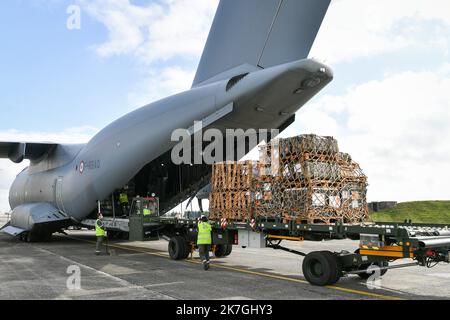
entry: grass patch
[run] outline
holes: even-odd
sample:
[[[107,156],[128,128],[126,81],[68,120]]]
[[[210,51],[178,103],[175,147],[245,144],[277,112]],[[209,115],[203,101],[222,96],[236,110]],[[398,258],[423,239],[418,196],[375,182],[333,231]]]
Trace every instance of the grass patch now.
[[[409,202],[399,203],[394,209],[388,209],[377,212],[371,214],[372,219],[377,222],[402,222],[406,219],[411,219],[413,223],[427,223],[446,224],[450,223],[450,201],[418,201],[416,202]]]

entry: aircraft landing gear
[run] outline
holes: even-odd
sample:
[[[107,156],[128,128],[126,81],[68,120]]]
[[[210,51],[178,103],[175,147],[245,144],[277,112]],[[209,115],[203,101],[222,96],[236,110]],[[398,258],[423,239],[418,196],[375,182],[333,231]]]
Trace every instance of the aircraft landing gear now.
[[[19,240],[21,241],[30,243],[35,242],[47,242],[51,241],[52,237],[52,233],[38,234],[31,232],[25,232],[19,235]]]

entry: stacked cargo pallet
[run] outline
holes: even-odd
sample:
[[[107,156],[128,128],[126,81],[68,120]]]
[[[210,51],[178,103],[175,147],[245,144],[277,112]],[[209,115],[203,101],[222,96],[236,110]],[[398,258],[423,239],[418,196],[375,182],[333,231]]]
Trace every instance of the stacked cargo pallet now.
[[[341,168],[342,186],[340,193],[342,201],[341,207],[344,221],[355,223],[366,221],[369,217],[368,205],[366,196],[367,194],[367,179],[359,165],[351,159],[350,155],[343,153],[338,153],[338,162]]]
[[[337,141],[331,137],[322,137],[314,135],[304,135],[285,139],[278,139],[260,148],[260,160],[262,164],[264,173],[270,173],[263,183],[257,183],[255,190],[256,197],[260,197],[265,201],[255,201],[255,212],[256,216],[275,217],[306,223],[332,223],[339,221],[350,223],[360,222],[366,219],[368,214],[367,205],[365,198],[366,194],[367,181],[358,164],[354,163],[348,155],[339,152]]]
[[[210,209],[214,217],[224,217],[234,220],[245,220],[256,217],[276,218],[286,220],[293,220],[304,223],[324,223],[328,224],[336,222],[357,223],[366,220],[368,216],[368,209],[366,199],[367,179],[358,164],[353,161],[349,155],[339,152],[337,141],[331,137],[322,137],[314,135],[304,135],[285,139],[278,139],[260,148],[260,160],[258,164],[251,163],[252,170],[237,170],[242,166],[246,167],[246,163],[228,163],[215,165],[213,171],[213,179]],[[240,184],[236,181],[246,181]]]
[[[243,162],[230,162],[218,163],[213,166],[212,177],[212,191],[210,195],[210,217],[216,219],[225,218],[233,220],[244,221],[248,219],[252,216],[252,202],[253,182],[259,174],[257,161],[245,161]]]

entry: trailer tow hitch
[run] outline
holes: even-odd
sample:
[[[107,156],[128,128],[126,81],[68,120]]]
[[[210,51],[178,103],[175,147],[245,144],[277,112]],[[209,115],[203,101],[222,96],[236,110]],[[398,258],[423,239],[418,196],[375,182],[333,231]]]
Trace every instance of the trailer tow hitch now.
[[[302,256],[306,256],[306,254],[302,252],[288,248],[281,246],[278,244],[268,244],[267,247],[272,248],[276,250],[280,250],[292,253],[298,255]]]
[[[382,267],[378,267],[377,265],[378,270],[383,271],[381,270],[397,269],[407,267],[417,266],[420,264],[417,262],[413,262],[415,263],[410,263],[398,265]],[[343,271],[343,275],[353,274],[366,273],[368,272],[367,269],[362,269],[364,270],[345,271]]]

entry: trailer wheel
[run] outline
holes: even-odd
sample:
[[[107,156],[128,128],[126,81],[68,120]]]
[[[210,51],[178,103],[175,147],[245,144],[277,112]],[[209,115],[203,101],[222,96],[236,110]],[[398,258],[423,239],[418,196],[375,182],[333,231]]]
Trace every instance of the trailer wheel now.
[[[227,244],[223,245],[217,245],[216,248],[215,252],[215,256],[219,258],[228,256],[231,254],[233,247],[231,244]]]
[[[338,266],[337,258],[330,252],[334,258],[333,258],[326,252],[320,251],[316,251],[308,254],[303,261],[302,269],[305,277],[307,281],[313,285],[324,286],[336,282],[340,278],[336,275],[340,274]]]
[[[338,282],[342,276],[342,267],[340,262],[337,256],[333,253],[329,251],[322,251],[322,252],[328,260],[330,264],[332,273],[329,280],[327,284],[329,285],[334,284]]]
[[[190,243],[189,243],[185,241],[184,243],[185,245],[184,249],[185,251],[182,257],[182,260],[184,260],[188,258],[191,252],[191,247]]]
[[[228,249],[228,245],[217,245],[216,244],[214,253],[217,258],[225,257]]]
[[[186,242],[184,238],[180,236],[175,236],[170,239],[168,246],[168,248],[169,256],[174,260],[181,260],[186,258],[188,253],[187,252],[187,246]]]
[[[232,252],[233,246],[232,244],[228,244],[227,247],[226,251],[225,252],[225,256],[229,256]]]

